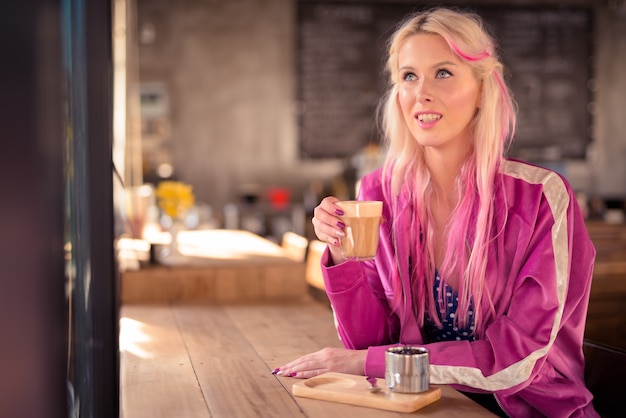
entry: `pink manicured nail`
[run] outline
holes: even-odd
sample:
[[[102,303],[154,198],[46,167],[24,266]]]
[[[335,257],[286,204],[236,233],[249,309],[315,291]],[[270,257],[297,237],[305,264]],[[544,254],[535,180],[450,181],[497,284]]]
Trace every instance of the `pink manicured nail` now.
[[[336,208],[334,211],[337,216],[343,216],[344,214],[343,210]]]
[[[289,377],[296,377],[297,375],[297,373],[295,372],[293,372],[289,374]]]
[[[276,368],[270,373],[274,375],[276,375],[279,371],[280,373],[280,368]]]
[[[345,223],[341,222],[343,221],[338,221],[336,225],[340,228],[343,229],[346,227]]]
[[[335,247],[339,247],[339,243],[336,239],[333,243],[333,244]]]

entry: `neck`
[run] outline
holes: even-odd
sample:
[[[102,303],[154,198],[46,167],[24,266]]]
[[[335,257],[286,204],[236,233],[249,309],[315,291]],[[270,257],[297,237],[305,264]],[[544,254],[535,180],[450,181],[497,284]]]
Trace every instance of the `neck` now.
[[[438,150],[429,149],[425,154],[425,161],[430,173],[433,184],[440,199],[444,199],[454,207],[458,198],[456,187],[456,181],[460,173],[462,165],[468,156],[467,152],[458,152],[458,150],[442,152]]]

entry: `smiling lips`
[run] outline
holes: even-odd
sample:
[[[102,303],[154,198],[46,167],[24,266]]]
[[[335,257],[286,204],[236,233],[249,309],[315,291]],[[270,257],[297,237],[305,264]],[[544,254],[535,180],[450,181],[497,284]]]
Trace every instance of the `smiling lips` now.
[[[420,113],[415,116],[420,127],[425,129],[434,127],[442,117],[442,114],[432,113]]]
[[[423,114],[418,114],[417,117],[418,121],[426,123],[431,123],[436,121],[442,118],[442,115],[438,114],[430,113],[421,113]]]

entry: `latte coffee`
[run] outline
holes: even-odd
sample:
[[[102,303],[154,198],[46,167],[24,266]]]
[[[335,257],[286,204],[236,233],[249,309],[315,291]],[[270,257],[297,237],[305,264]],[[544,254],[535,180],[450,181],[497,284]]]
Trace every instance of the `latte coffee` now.
[[[382,213],[382,202],[378,201],[342,201],[336,203],[345,213],[341,217],[342,221],[346,226],[344,230],[345,236],[339,239],[342,254],[347,260],[362,261],[373,259],[377,250],[379,238],[379,229]]]

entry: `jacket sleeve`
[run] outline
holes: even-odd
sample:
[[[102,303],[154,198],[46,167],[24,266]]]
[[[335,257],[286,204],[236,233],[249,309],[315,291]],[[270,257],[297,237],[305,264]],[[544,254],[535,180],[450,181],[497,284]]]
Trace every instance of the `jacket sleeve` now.
[[[347,261],[331,267],[329,251],[325,251],[321,262],[326,291],[333,309],[338,333],[345,347],[353,349],[362,349],[383,344],[391,344],[398,341],[400,328],[398,317],[390,308],[388,297],[391,293],[388,282],[389,269],[388,265],[393,256],[390,241],[391,232],[390,223],[382,222],[379,245],[375,261]],[[363,200],[383,200],[383,218],[390,217],[390,208],[382,193],[382,171],[379,169],[365,176],[362,180],[358,199]]]
[[[327,248],[322,259],[322,267],[326,290],[334,313],[338,334],[344,346],[351,349],[365,349],[373,345],[390,344],[398,339],[398,317],[391,312],[382,287],[375,284],[380,283],[377,279],[376,268],[373,262],[365,262],[347,261],[329,268],[329,252]]]
[[[498,251],[504,254],[510,267],[505,298],[493,301],[507,306],[495,306],[499,313],[486,329],[485,338],[471,342],[467,341],[443,342],[429,344],[431,367],[431,382],[437,384],[454,384],[491,392],[514,393],[528,386],[540,372],[559,335],[567,335],[568,344],[578,344],[572,336],[581,336],[584,329],[584,315],[578,315],[575,322],[570,315],[571,306],[586,306],[595,253],[572,192],[565,182],[553,173],[542,180],[541,197],[536,207],[523,205],[518,214],[510,214],[507,236]],[[499,274],[499,270],[487,274]]]

